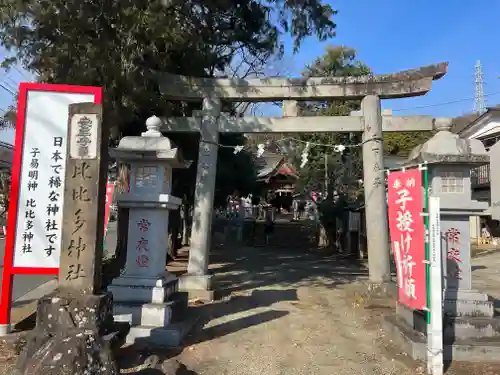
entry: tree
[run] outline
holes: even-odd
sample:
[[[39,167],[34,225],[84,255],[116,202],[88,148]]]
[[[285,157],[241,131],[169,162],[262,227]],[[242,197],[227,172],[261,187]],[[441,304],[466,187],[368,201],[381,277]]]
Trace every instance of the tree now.
[[[12,55],[2,63],[7,68],[18,63],[27,70],[37,75],[41,82],[104,86],[104,123],[111,127],[110,145],[126,135],[137,135],[145,129],[144,120],[153,114],[160,116],[189,116],[193,110],[200,109],[200,103],[174,103],[161,94],[157,81],[159,71],[201,77],[226,75],[228,66],[245,63],[254,71],[264,66],[271,57],[283,54],[284,35],[291,35],[295,51],[305,38],[314,35],[322,41],[334,35],[336,26],[332,18],[336,12],[319,0],[230,0],[207,1],[191,0],[184,1],[108,0],[29,0],[25,1],[5,0],[0,5],[0,41]],[[174,194],[192,197],[198,149],[197,136],[168,135],[183,151],[187,159],[193,160],[193,166],[188,171],[178,171],[174,178],[179,179]],[[224,181],[225,165],[244,162],[244,157],[231,155],[226,158],[220,158],[218,182]],[[224,141],[235,142],[238,136],[228,136]],[[233,178],[234,183],[242,184]]]
[[[325,172],[332,191],[335,184],[335,190],[349,190],[347,186],[355,186],[360,177],[361,169],[361,151],[359,147],[348,147],[341,155],[330,146],[342,144],[349,146],[359,144],[361,140],[361,133],[316,133],[297,136],[302,141],[294,155],[295,164],[299,168],[301,161],[301,153],[304,149],[306,143],[310,142],[311,146],[308,153],[308,161],[305,167],[300,169],[301,180],[299,186],[303,191],[316,190],[323,190],[325,186]],[[356,59],[356,52],[353,48],[342,46],[330,46],[326,48],[325,54],[315,60],[303,73],[303,77],[347,77],[369,75],[371,71],[368,66]],[[308,116],[348,116],[352,111],[360,109],[360,101],[350,100],[344,101],[336,100],[316,102],[304,102],[300,109],[301,115]],[[328,145],[331,147],[323,147],[317,145]]]
[[[427,141],[433,136],[434,132],[430,131],[421,131],[417,132],[384,132],[384,153],[388,155],[394,155],[406,157],[417,146]]]
[[[357,201],[362,201],[363,193],[359,184],[358,180],[363,178],[362,170],[361,133],[350,133],[307,134],[299,137],[302,142],[294,154],[296,165],[301,163],[301,153],[304,149],[306,143],[326,145],[343,145],[348,148],[341,154],[335,153],[331,147],[312,146],[308,153],[308,161],[305,167],[300,169],[301,181],[300,188],[306,191],[324,189],[328,180],[328,199],[320,204],[320,211],[322,224],[331,245],[338,221],[346,224],[345,215],[348,207]],[[308,66],[303,74],[306,77],[312,76],[321,77],[352,77],[368,75],[372,75],[370,68],[356,58],[356,50],[343,46],[329,46],[324,55],[316,59],[312,65]],[[400,132],[396,133],[384,133],[384,154],[407,156],[414,147],[430,138],[432,132]],[[301,109],[302,115],[319,116],[348,116],[352,111],[360,109],[361,101],[344,101],[335,100],[316,103],[304,103]],[[333,190],[337,191],[340,200],[335,202],[331,199]]]
[[[172,1],[167,5],[162,1],[102,0],[65,1],[61,0],[22,1],[6,0],[0,6],[0,39],[7,50],[14,52],[13,57],[4,61],[4,67],[19,62],[28,70],[37,74],[42,81],[104,86],[106,91],[104,113],[112,127],[113,138],[138,133],[145,118],[152,114],[163,115],[189,113],[190,106],[165,105],[167,101],[159,92],[155,73],[161,71],[198,76],[211,76],[224,73],[233,60],[243,55],[247,56],[246,61],[256,58],[264,62],[275,53],[281,53],[283,49],[283,33],[291,34],[296,49],[306,37],[314,34],[323,40],[334,35],[335,25],[330,17],[335,13],[328,5],[321,4],[320,0],[306,1],[289,1],[277,0],[270,3],[250,0],[228,1]],[[274,24],[269,14],[275,15],[278,22]]]
[[[0,118],[0,131],[4,130],[8,128],[14,128],[15,126],[16,116],[16,112],[15,108],[13,105],[9,106],[6,112]]]
[[[5,68],[19,62],[27,70],[34,73],[44,82],[103,86],[105,90],[104,107],[104,123],[110,124],[113,142],[125,135],[138,135],[144,128],[144,120],[153,114],[166,116],[189,115],[193,109],[199,109],[199,104],[170,102],[160,93],[157,82],[157,72],[168,72],[196,76],[227,75],[227,68],[233,66],[237,75],[243,72],[256,74],[272,56],[283,53],[283,34],[292,35],[295,50],[306,37],[316,35],[321,41],[334,35],[336,25],[331,19],[335,13],[329,5],[322,4],[321,0],[305,1],[275,0],[268,2],[254,0],[220,1],[173,1],[89,0],[75,1],[51,0],[23,1],[7,0],[0,4],[0,41],[13,55],[2,63]],[[175,135],[173,140],[196,162],[197,153],[194,138]]]
[[[5,225],[6,217],[6,213],[9,206],[11,173],[9,169],[0,169],[0,219]],[[0,119],[0,132],[10,128],[15,128],[15,123],[16,113],[15,108],[11,105],[3,115]]]
[[[359,194],[359,187],[358,180],[362,174],[362,167],[361,148],[357,145],[361,143],[361,133],[317,133],[299,135],[300,145],[295,149],[294,156],[295,163],[298,168],[302,160],[302,154],[309,141],[310,147],[307,154],[308,161],[306,165],[300,169],[300,176],[299,189],[306,191],[325,191],[328,185],[327,199],[322,201],[318,205],[320,216],[320,245],[330,248],[334,244],[340,245],[337,239],[337,225],[344,225],[349,201],[356,199]],[[303,77],[351,77],[369,75],[371,71],[368,66],[356,59],[356,51],[352,48],[341,46],[328,46],[324,55],[316,59],[303,73]],[[360,101],[352,100],[331,100],[327,101],[302,103],[300,109],[301,115],[310,116],[348,116],[352,111],[360,109]],[[343,145],[348,147],[341,153],[335,151],[333,145]],[[338,194],[338,199],[334,200],[334,189]]]

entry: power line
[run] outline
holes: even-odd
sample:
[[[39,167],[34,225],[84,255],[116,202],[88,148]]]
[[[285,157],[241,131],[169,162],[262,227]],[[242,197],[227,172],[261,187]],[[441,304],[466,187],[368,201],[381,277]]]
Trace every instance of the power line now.
[[[33,80],[31,79],[20,69],[16,66],[14,66],[14,70],[16,70],[25,80],[29,81]]]
[[[0,83],[0,88],[1,88],[8,92],[13,96],[15,96],[15,92],[11,90],[11,89],[4,85],[5,84]]]
[[[399,109],[392,109],[393,112],[398,111],[403,111],[417,109],[427,108],[441,106],[459,103],[473,100],[476,98],[472,97],[468,97],[470,98],[465,98],[451,101],[432,104]],[[495,95],[499,95],[500,91],[490,93],[482,95],[485,97],[493,96]]]

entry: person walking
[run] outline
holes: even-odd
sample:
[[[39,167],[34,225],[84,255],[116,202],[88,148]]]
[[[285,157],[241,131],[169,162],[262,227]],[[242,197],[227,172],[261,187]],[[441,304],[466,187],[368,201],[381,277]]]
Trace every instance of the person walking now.
[[[292,204],[293,216],[293,220],[295,221],[299,220],[299,202],[297,199],[293,199]]]
[[[273,209],[273,206],[269,205],[265,210],[264,234],[264,237],[265,245],[269,245],[269,242],[270,238],[274,231]]]

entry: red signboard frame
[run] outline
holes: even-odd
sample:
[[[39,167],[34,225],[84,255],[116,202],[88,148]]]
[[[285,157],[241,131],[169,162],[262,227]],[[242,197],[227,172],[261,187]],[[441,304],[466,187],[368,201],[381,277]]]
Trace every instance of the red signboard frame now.
[[[388,213],[391,245],[397,267],[398,293],[398,302],[414,309],[421,310],[427,309],[426,286],[425,229],[423,214],[423,192],[421,171],[417,168],[388,173]]]
[[[94,94],[94,104],[102,104],[103,96],[102,87],[82,86],[59,84],[31,83],[20,83],[18,97],[16,121],[16,128],[14,149],[12,167],[10,196],[4,257],[4,265],[2,279],[2,284],[0,308],[0,325],[8,325],[10,322],[10,313],[12,294],[12,283],[14,275],[58,275],[59,268],[14,267],[13,265],[17,218],[21,171],[23,152],[28,91],[34,91],[55,92],[81,94]]]

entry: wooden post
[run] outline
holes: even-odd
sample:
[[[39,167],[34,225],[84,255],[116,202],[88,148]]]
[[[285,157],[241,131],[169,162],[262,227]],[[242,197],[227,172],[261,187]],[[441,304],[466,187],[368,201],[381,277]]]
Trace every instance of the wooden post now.
[[[62,242],[59,277],[59,284],[61,289],[68,288],[75,289],[84,294],[95,294],[101,291],[101,267],[103,252],[105,197],[107,177],[107,146],[108,132],[106,127],[102,126],[102,105],[90,103],[78,103],[69,105],[69,117],[67,151],[66,175],[64,197]]]

